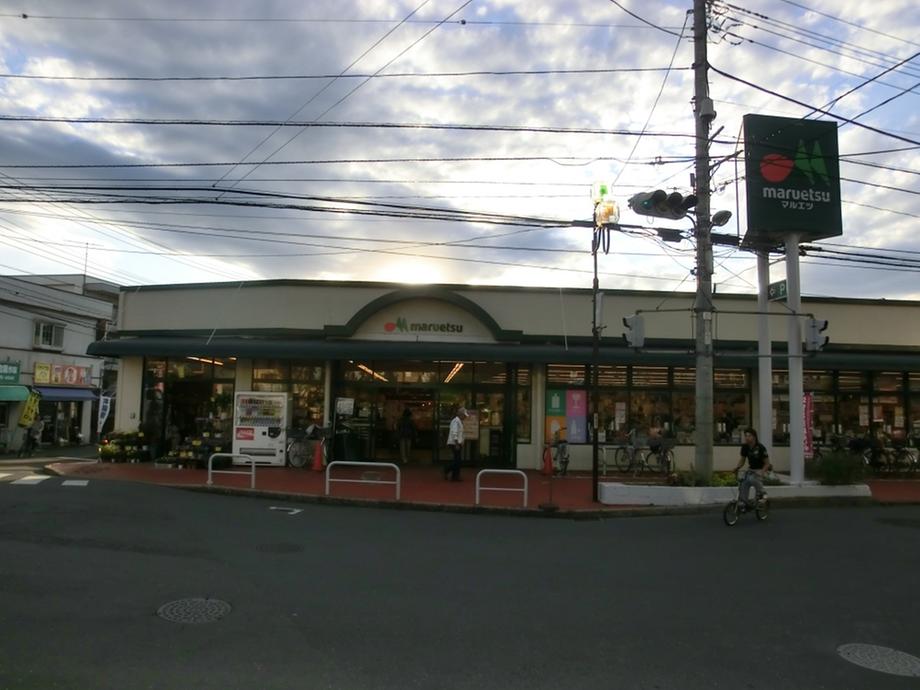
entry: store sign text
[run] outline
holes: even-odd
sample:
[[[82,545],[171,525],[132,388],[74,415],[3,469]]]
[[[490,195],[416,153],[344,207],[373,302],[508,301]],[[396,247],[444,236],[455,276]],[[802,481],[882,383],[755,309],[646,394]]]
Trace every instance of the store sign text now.
[[[463,325],[451,322],[410,322],[404,317],[397,317],[395,321],[389,321],[384,324],[384,330],[388,333],[454,333],[458,334],[463,332]]]
[[[18,384],[20,375],[20,362],[4,362],[0,364],[0,384]]]

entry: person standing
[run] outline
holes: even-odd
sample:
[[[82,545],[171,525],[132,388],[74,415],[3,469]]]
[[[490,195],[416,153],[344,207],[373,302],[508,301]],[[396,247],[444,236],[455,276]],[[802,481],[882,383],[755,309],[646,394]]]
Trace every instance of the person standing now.
[[[19,457],[24,456],[31,457],[34,451],[40,447],[41,439],[45,426],[44,421],[40,416],[37,415],[26,433],[24,443],[24,447],[20,449]]]
[[[446,466],[444,474],[445,480],[457,481],[461,481],[460,474],[460,469],[462,454],[462,450],[464,439],[463,420],[468,417],[468,413],[465,407],[459,406],[455,416],[451,421],[447,441],[447,446],[452,450],[452,458],[450,463]]]
[[[416,431],[410,407],[406,407],[397,423],[397,432],[401,463],[406,465],[410,455],[413,441],[415,441]]]

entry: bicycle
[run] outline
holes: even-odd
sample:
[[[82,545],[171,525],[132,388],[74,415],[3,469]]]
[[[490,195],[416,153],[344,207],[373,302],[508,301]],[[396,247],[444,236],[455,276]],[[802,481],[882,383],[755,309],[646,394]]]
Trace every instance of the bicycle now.
[[[667,438],[659,438],[657,444],[650,446],[650,450],[645,456],[644,464],[649,470],[653,471],[657,470],[663,474],[668,474],[674,466],[674,451],[673,453],[674,440]],[[650,461],[654,458],[654,463]]]
[[[315,447],[315,443],[321,444],[321,449],[324,465],[327,461],[326,430],[312,425],[306,429],[292,428],[287,430],[286,456],[289,465],[296,468],[303,468],[311,461]]]
[[[884,448],[884,453],[888,470],[893,473],[902,472],[908,474],[912,474],[917,470],[918,460],[914,451],[902,442],[896,442],[889,448]]]
[[[636,430],[632,429],[627,433],[626,440],[626,444],[618,447],[614,455],[613,463],[616,469],[620,472],[628,472],[633,471],[634,474],[643,469],[647,468],[646,458],[641,456],[636,440]]]
[[[544,466],[551,463],[553,470],[553,474],[566,475],[569,462],[569,457],[568,444],[567,440],[561,438],[561,432],[556,432],[553,441],[545,443],[544,458]]]
[[[753,511],[758,521],[765,521],[769,514],[769,501],[766,494],[756,497],[752,505],[748,498],[752,484],[748,481],[750,476],[755,471],[748,469],[744,473],[738,487],[738,496],[730,501],[723,510],[723,519],[726,525],[730,527],[737,523],[741,514]]]

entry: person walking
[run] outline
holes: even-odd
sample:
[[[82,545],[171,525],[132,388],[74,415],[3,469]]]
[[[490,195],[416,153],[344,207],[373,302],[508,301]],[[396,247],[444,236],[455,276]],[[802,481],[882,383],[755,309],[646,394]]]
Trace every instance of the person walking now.
[[[464,406],[459,406],[455,416],[451,421],[447,441],[447,445],[452,451],[452,458],[450,463],[445,468],[444,476],[445,480],[457,481],[461,481],[460,474],[460,469],[462,454],[462,450],[464,439],[463,420],[468,416],[468,412]]]
[[[408,461],[416,434],[415,424],[412,418],[412,413],[410,408],[406,407],[397,423],[397,432],[401,463],[405,465]]]
[[[36,416],[33,422],[27,431],[24,440],[23,445],[20,450],[18,456],[21,457],[31,457],[34,451],[40,447],[41,438],[45,425],[42,417]]]

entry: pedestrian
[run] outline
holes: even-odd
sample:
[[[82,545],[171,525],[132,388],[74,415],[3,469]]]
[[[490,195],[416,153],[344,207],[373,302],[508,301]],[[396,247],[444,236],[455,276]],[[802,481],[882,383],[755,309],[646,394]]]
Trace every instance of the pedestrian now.
[[[464,406],[459,406],[455,416],[451,421],[447,441],[447,445],[452,451],[452,459],[449,465],[446,466],[444,476],[446,480],[461,482],[460,473],[460,467],[464,437],[463,420],[468,416],[468,412]]]
[[[405,465],[408,461],[416,434],[416,430],[412,415],[411,409],[406,407],[397,423],[397,432],[401,463]]]
[[[24,456],[31,457],[34,451],[40,447],[41,437],[45,426],[42,417],[36,416],[33,422],[28,429],[26,433],[23,445],[19,452],[20,457]]]

